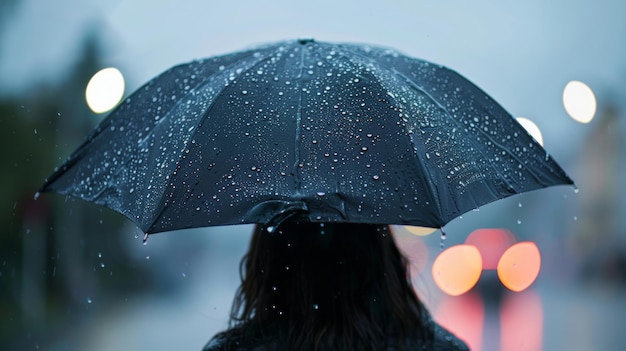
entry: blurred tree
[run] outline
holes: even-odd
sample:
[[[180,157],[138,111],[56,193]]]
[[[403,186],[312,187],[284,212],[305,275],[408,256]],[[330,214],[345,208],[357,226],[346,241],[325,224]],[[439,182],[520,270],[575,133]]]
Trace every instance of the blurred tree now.
[[[12,14],[17,5],[18,1],[19,0],[0,0],[0,34],[1,34],[4,28],[3,28],[5,24],[7,21],[6,19]]]
[[[84,90],[89,79],[100,68],[98,40],[94,34],[88,34],[81,55],[69,77],[55,86],[41,87],[23,97],[9,101],[0,101],[0,160],[2,167],[0,174],[0,227],[2,231],[0,238],[0,345],[13,345],[15,350],[29,344],[29,335],[53,335],[68,320],[74,317],[72,311],[83,311],[89,299],[104,300],[122,295],[126,297],[143,289],[150,288],[154,281],[147,263],[133,260],[123,244],[123,217],[101,207],[55,195],[47,195],[35,200],[33,196],[43,181],[81,141],[97,122],[98,118],[87,108],[84,98]],[[6,0],[1,0],[0,6],[7,6]]]

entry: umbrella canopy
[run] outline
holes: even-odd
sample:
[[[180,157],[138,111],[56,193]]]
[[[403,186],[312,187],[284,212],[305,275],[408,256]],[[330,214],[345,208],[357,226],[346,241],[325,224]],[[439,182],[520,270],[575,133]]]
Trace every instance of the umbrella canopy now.
[[[461,75],[442,66],[406,56],[389,49],[363,45],[324,43],[308,39],[277,43],[242,52],[199,60],[173,67],[137,90],[103,120],[66,162],[49,177],[40,191],[55,191],[109,207],[131,219],[147,234],[184,228],[247,223],[277,224],[291,216],[315,222],[353,222],[441,227],[459,215],[493,201],[516,194],[572,181],[552,158],[500,105]]]

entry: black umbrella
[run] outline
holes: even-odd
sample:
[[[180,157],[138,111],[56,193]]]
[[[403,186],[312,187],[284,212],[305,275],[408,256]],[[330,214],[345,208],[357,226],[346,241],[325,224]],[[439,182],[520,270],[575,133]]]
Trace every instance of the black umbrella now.
[[[111,208],[132,220],[147,234],[184,228],[260,222],[272,227],[291,215],[318,222],[353,222],[441,227],[461,214],[507,196],[572,181],[544,149],[504,109],[472,83],[446,67],[401,55],[393,50],[370,46],[300,40],[273,44],[251,50],[200,60],[174,67],[144,85],[115,109],[39,190],[67,194]]]

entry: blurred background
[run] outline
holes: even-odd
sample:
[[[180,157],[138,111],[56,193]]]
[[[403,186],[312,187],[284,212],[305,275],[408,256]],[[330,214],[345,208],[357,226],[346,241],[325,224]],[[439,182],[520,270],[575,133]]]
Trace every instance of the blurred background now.
[[[420,295],[438,321],[468,342],[474,350],[613,350],[623,348],[623,327],[626,323],[626,192],[620,182],[626,170],[626,90],[623,85],[626,80],[626,3],[618,0],[571,1],[473,2],[384,0],[372,1],[192,1],[0,0],[0,344],[3,350],[199,350],[214,333],[226,327],[232,298],[239,282],[238,263],[246,249],[252,226],[236,226],[198,229],[154,235],[142,246],[142,233],[121,215],[85,202],[50,194],[33,199],[38,187],[119,100],[168,67],[194,59],[226,53],[270,41],[308,37],[326,41],[360,42],[392,47],[404,53],[452,67],[477,84],[523,122],[576,182],[577,187],[554,187],[508,198],[467,214],[446,225],[447,239],[406,227],[394,227],[399,244],[412,261],[413,280]]]

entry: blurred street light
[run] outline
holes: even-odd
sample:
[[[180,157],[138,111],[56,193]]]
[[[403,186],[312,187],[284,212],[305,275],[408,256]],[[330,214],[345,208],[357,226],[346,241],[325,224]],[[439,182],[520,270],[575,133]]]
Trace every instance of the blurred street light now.
[[[578,122],[583,123],[589,123],[595,116],[597,105],[595,95],[589,86],[582,82],[574,80],[568,83],[564,89],[563,94],[563,103],[566,111],[570,116],[572,118]]]
[[[122,99],[124,92],[125,85],[123,76],[118,69],[110,67],[100,70],[92,77],[87,85],[85,93],[86,100],[89,107],[94,113],[103,113],[108,111],[115,107]]]

